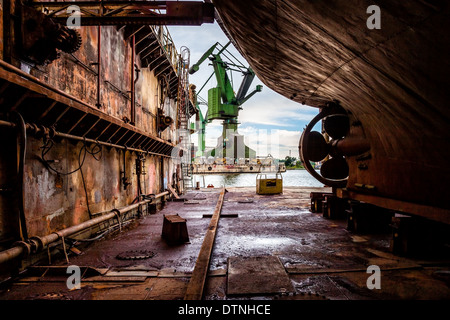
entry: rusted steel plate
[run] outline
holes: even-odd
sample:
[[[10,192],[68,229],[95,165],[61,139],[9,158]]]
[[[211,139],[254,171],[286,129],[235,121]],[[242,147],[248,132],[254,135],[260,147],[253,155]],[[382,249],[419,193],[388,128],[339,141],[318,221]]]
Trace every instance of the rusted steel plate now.
[[[257,257],[230,257],[228,260],[228,271],[227,294],[230,295],[257,294],[292,292],[294,290],[286,272],[278,257],[274,256],[261,256]]]

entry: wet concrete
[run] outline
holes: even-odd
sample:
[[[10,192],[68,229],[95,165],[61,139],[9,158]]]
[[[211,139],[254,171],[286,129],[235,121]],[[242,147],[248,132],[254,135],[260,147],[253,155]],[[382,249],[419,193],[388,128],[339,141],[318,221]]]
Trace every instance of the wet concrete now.
[[[390,233],[357,235],[346,230],[346,220],[325,220],[321,214],[309,212],[310,192],[319,190],[330,191],[324,188],[284,188],[283,195],[257,196],[253,188],[228,188],[222,210],[223,215],[238,215],[220,219],[204,294],[204,299],[364,299],[450,299],[450,283],[449,279],[450,259],[444,255],[427,260],[406,258],[392,255],[389,250]],[[203,189],[189,192],[185,197],[189,202],[170,202],[158,213],[144,217],[120,232],[80,249],[84,252],[80,256],[69,255],[70,264],[96,268],[98,274],[84,275],[81,290],[69,291],[65,284],[66,277],[55,277],[50,270],[45,274],[24,274],[11,285],[0,292],[0,299],[122,299],[155,299],[162,300],[183,299],[190,276],[196,262],[210,218],[203,218],[203,214],[213,214],[221,189]],[[233,257],[242,258],[274,255],[280,260],[291,282],[293,290],[289,292],[273,292],[257,295],[227,295],[227,278],[228,258]],[[177,214],[186,219],[190,242],[170,247],[161,237],[163,216]],[[379,265],[382,271],[381,290],[368,290],[366,283],[370,275],[366,273],[368,265]],[[144,250],[155,254],[151,258],[139,260],[118,260],[117,255],[132,250]],[[67,265],[63,258],[53,264],[63,270]]]

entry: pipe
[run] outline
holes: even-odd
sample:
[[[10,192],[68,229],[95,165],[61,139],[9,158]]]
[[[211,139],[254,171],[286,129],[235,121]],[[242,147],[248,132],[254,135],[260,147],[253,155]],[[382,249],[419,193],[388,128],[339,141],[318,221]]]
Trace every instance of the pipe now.
[[[59,132],[55,131],[52,131],[52,135],[62,138],[74,140],[102,145],[108,147],[137,152],[141,153],[154,155],[162,157],[171,158],[171,156],[166,155],[152,152],[140,149],[133,148],[115,144],[106,142],[99,141],[92,139]],[[37,126],[26,123],[26,127],[28,131],[32,131],[32,133],[39,134],[45,133],[46,131],[50,132],[50,129],[46,128],[42,126]],[[10,127],[12,128],[16,127],[16,124],[6,121],[0,119],[0,126]]]
[[[138,152],[155,155],[163,157],[169,157],[170,159],[170,156],[165,155],[151,152],[140,149],[132,148],[124,146],[114,144],[100,141],[97,141],[92,139],[75,136],[58,132],[55,132],[55,136],[58,136],[63,138],[81,141],[85,141],[91,143],[97,143],[104,146],[116,148],[131,151]]]
[[[108,220],[124,214],[125,213],[137,208],[142,205],[147,204],[152,202],[152,200],[144,200],[144,201],[118,209],[114,209],[107,214],[84,222],[78,225],[72,226],[50,234],[43,237],[31,237],[28,243],[24,242],[18,242],[11,248],[4,251],[0,252],[0,264],[4,263],[19,257],[26,258],[31,253],[36,253],[42,250],[51,243],[55,242],[64,237],[68,237],[81,231],[85,230]],[[155,195],[154,199],[162,198],[170,193],[166,191]]]
[[[135,63],[135,35],[133,35],[131,39],[131,68],[130,72],[131,80],[130,82],[131,86],[131,108],[130,123],[131,125],[135,125],[136,118],[135,101],[135,82],[134,77],[135,77],[134,73]]]
[[[97,79],[97,101],[96,106],[99,110],[101,107],[101,26],[98,26],[98,42],[97,49],[98,63],[97,68],[98,66]]]
[[[20,246],[15,246],[7,250],[0,252],[0,264],[14,259],[21,256],[23,253],[23,248]]]
[[[133,96],[135,103],[134,105],[136,106],[136,85],[139,80],[140,76],[140,74],[141,70],[139,69],[137,64],[134,64],[135,68],[134,71],[135,71],[134,88],[134,92]],[[140,105],[138,102],[137,105]],[[136,114],[133,116],[136,117]],[[136,107],[133,108],[136,109]]]
[[[92,106],[77,98],[65,92],[55,88],[46,83],[41,81],[37,78],[19,69],[12,65],[11,65],[0,59],[0,66],[6,70],[13,72],[20,76],[37,84],[60,95],[72,100],[77,103],[78,103],[92,110]],[[148,151],[135,149],[134,151],[147,153],[160,156],[166,156],[161,154],[146,152]],[[132,149],[120,146],[116,147],[130,150]],[[29,125],[27,124],[27,130]],[[85,139],[79,138],[83,140]]]
[[[128,189],[126,188],[132,183],[128,182],[128,179],[126,175],[126,150],[124,150],[123,153],[123,171],[120,173],[124,176],[122,176],[122,181],[124,189],[124,190]]]
[[[24,176],[24,165],[26,156],[27,146],[27,130],[25,122],[22,116],[19,113],[15,112],[13,114],[16,119],[17,123],[18,130],[17,153],[17,186],[18,184],[17,192],[18,196],[19,224],[19,234],[22,241],[28,239],[28,235],[25,216],[25,209],[24,188],[23,184]]]

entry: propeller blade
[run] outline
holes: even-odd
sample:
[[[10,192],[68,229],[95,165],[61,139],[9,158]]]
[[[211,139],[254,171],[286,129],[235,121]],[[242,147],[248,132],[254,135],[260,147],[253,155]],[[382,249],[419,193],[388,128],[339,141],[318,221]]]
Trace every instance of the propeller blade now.
[[[327,161],[322,164],[320,171],[322,176],[328,179],[332,179],[336,180],[343,179],[347,178],[349,174],[349,168],[345,158],[341,157],[334,157]]]
[[[330,149],[330,145],[328,145],[323,135],[317,131],[313,131],[308,135],[306,155],[309,160],[316,162],[323,160],[329,153]]]
[[[329,136],[333,139],[338,139],[342,138],[347,135],[348,132],[350,128],[350,125],[348,116],[343,114],[337,114],[335,115],[331,115],[325,118],[324,121],[324,129]]]

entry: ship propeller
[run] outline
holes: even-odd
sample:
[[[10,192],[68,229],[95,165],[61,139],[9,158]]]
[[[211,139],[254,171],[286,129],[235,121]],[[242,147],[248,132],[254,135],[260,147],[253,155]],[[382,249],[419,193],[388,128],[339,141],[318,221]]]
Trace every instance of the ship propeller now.
[[[349,119],[342,109],[338,109],[329,107],[331,108],[324,108],[309,124],[303,132],[300,140],[299,147],[300,158],[304,166],[314,177],[328,186],[335,187],[345,187],[349,173],[349,168],[345,157],[334,146],[334,142],[344,139],[350,130]],[[317,131],[311,131],[318,121],[323,120],[323,127],[325,135]],[[315,162],[323,162],[319,173],[312,167],[310,161]],[[327,141],[328,136],[332,141]]]

